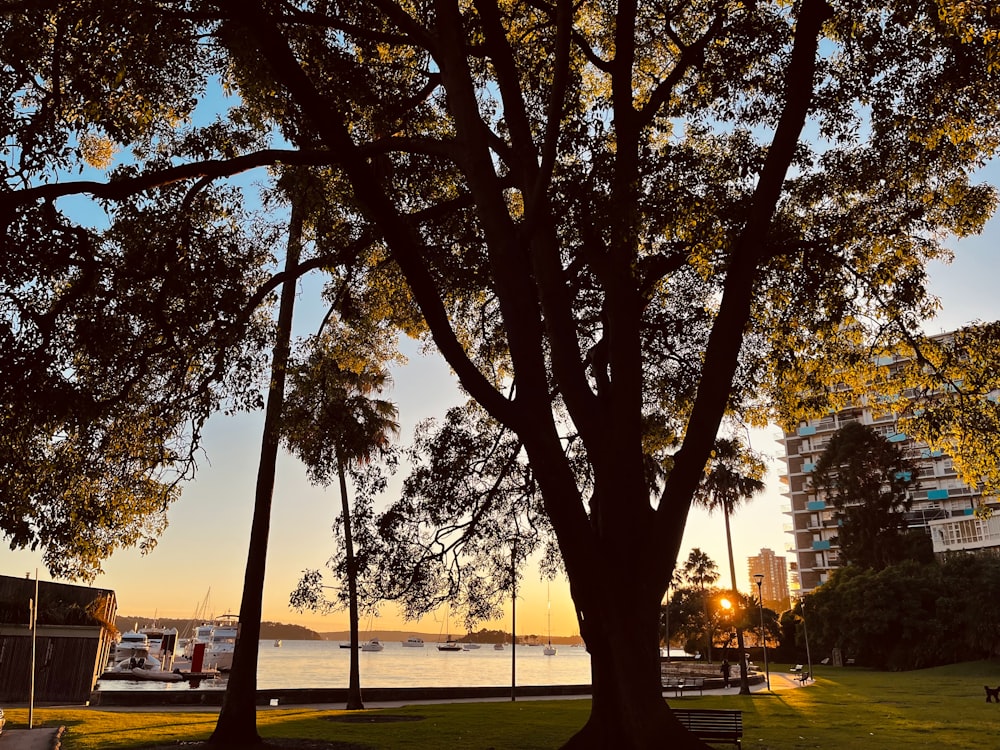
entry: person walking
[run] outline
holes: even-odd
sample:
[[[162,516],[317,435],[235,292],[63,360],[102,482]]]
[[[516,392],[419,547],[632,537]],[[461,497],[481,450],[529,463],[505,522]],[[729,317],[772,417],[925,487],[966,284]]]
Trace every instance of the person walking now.
[[[720,666],[720,671],[722,675],[724,683],[724,688],[730,688],[731,666],[728,660],[724,659]]]

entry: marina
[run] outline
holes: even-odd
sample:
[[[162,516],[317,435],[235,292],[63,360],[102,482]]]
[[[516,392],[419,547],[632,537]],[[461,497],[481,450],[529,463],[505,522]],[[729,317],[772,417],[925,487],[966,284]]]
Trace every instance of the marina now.
[[[374,688],[444,687],[509,687],[511,683],[511,658],[516,660],[516,685],[521,686],[550,685],[589,685],[591,680],[589,655],[583,647],[563,647],[557,656],[544,657],[541,649],[521,645],[500,650],[481,648],[454,653],[440,652],[429,642],[427,648],[406,647],[401,641],[382,641],[383,651],[363,651],[359,654],[362,686]],[[273,640],[260,640],[258,654],[258,689],[346,688],[348,684],[350,649],[342,649],[337,641],[306,641],[284,640],[281,648],[275,648]],[[106,680],[102,678],[97,684],[97,690],[191,690],[191,683],[124,679]],[[224,690],[226,683],[225,675],[200,681],[200,688]]]

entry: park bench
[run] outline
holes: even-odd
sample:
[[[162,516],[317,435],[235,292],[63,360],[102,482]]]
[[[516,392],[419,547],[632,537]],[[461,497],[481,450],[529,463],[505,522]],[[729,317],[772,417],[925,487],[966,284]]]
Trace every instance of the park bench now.
[[[740,747],[743,733],[742,711],[738,710],[722,709],[673,709],[673,714],[687,730],[700,739],[709,743],[725,743]]]
[[[675,697],[682,695],[686,691],[691,691],[696,690],[703,696],[704,684],[704,678],[696,677],[665,677],[662,682],[663,688],[674,691]]]
[[[792,667],[791,667],[790,671],[794,673],[800,673],[804,670],[804,665],[802,664],[797,664]]]

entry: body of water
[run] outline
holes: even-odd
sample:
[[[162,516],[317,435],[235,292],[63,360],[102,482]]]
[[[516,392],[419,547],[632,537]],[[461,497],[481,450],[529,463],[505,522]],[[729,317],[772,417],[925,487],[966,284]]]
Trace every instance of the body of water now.
[[[497,652],[490,643],[472,651],[440,652],[431,641],[421,648],[403,647],[399,641],[386,641],[382,652],[360,652],[361,687],[451,687],[509,686],[511,682],[511,663],[513,646]],[[272,641],[261,641],[259,646],[258,689],[337,688],[348,686],[350,649],[340,647],[337,641],[302,641],[286,640],[281,647],[275,647]],[[559,646],[556,656],[544,656],[541,646],[516,646],[516,684],[521,686],[591,684],[590,657],[584,647]],[[117,690],[126,689],[189,690],[188,683],[161,683],[115,680],[98,682],[98,689]],[[225,679],[201,681],[200,688],[225,688]]]

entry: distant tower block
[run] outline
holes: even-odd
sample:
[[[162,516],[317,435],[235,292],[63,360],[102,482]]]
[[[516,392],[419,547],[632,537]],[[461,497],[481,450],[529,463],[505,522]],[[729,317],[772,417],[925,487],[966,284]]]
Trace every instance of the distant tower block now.
[[[748,557],[748,567],[750,590],[756,593],[756,584],[754,576],[758,574],[764,575],[761,587],[761,596],[764,606],[780,614],[790,608],[790,600],[788,580],[788,569],[785,557],[775,555],[771,549],[762,548],[759,555]]]

